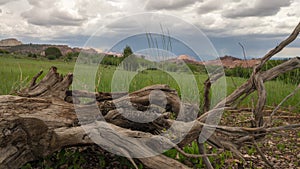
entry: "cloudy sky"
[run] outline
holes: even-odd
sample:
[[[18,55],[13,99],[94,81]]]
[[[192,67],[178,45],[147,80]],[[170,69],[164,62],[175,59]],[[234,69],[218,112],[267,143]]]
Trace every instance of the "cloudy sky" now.
[[[232,55],[238,57],[242,57],[242,51],[238,43],[242,43],[246,49],[247,57],[260,57],[286,37],[300,21],[300,0],[188,0],[87,0],[0,0],[0,39],[9,38],[16,38],[25,43],[44,43],[67,44],[71,46],[81,46],[95,47],[102,50],[107,50],[124,37],[140,33],[143,28],[136,28],[137,24],[130,24],[133,17],[137,18],[138,22],[143,22],[143,26],[147,25],[144,31],[152,32],[150,24],[157,23],[142,13],[153,13],[159,15],[170,15],[159,22],[160,30],[170,31],[171,36],[181,37],[181,34],[190,34],[189,38],[183,38],[186,43],[190,44],[194,48],[199,44],[205,46],[202,41],[205,34],[209,39],[219,55]],[[300,41],[299,37],[295,42],[278,55],[278,57],[295,56],[300,54]],[[91,37],[97,37],[101,38],[102,43],[94,44],[92,40],[87,43]],[[195,28],[202,30],[200,31],[190,31]],[[202,40],[198,40],[201,35]]]

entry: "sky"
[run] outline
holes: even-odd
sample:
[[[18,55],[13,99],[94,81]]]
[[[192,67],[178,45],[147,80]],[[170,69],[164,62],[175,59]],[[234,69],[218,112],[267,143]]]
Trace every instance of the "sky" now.
[[[75,47],[92,47],[103,51],[107,51],[112,49],[126,39],[141,45],[142,41],[127,37],[140,37],[135,35],[150,32],[158,33],[169,35],[182,42],[183,46],[188,46],[199,55],[207,55],[203,51],[205,49],[207,54],[215,52],[218,56],[230,55],[242,58],[243,55],[240,43],[245,47],[247,58],[262,57],[269,50],[277,45],[292,32],[294,27],[300,22],[300,0],[183,0],[89,0],[0,0],[0,39],[11,38],[16,38],[20,40],[24,43],[39,43],[66,44]],[[292,57],[300,55],[300,37],[294,42],[275,57]],[[149,43],[138,49],[133,49],[134,51],[143,49],[149,47]],[[177,47],[175,43],[173,48]]]

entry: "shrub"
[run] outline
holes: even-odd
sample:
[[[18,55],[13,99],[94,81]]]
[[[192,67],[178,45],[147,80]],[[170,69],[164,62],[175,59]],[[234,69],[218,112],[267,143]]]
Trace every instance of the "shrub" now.
[[[66,57],[72,59],[74,57],[78,57],[79,56],[79,52],[68,52],[66,55]]]
[[[56,58],[57,57],[53,55],[49,55],[47,56],[48,60],[55,60]]]
[[[106,57],[105,55],[101,61],[101,64],[106,65],[120,66],[118,65],[122,62],[123,58],[113,57],[115,56],[110,55],[106,55]]]
[[[62,56],[62,54],[60,50],[56,47],[49,47],[45,50],[45,54],[48,59],[49,59],[48,56],[55,56],[55,58],[58,58]]]
[[[27,55],[28,57],[37,58],[37,54],[28,53],[30,54]]]
[[[3,49],[0,49],[0,54],[9,54],[9,52]]]

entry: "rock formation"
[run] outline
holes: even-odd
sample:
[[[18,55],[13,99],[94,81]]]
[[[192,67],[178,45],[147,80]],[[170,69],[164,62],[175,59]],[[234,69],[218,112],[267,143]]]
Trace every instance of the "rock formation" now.
[[[6,39],[0,40],[0,46],[15,46],[22,45],[22,42],[14,38],[8,38],[10,39]]]

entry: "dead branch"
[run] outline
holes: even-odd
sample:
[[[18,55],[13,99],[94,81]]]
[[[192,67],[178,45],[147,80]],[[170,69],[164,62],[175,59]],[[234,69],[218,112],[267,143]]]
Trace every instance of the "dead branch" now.
[[[254,68],[253,74],[256,74],[256,72],[260,71],[260,70],[267,61],[272,57],[278,53],[284,48],[292,42],[297,38],[300,32],[300,21],[296,27],[295,27],[293,31],[289,36],[288,38],[287,38],[283,41],[277,46],[266,54],[261,60],[261,63],[257,66]]]
[[[204,83],[204,98],[203,113],[207,112],[208,110],[209,112],[210,106],[210,100],[209,96],[211,85],[217,81],[218,79],[224,76],[224,72],[219,72],[217,71],[207,79]]]
[[[202,157],[203,160],[205,164],[207,169],[213,169],[213,167],[211,163],[212,162],[210,162],[208,157]],[[197,142],[198,146],[199,153],[205,155],[206,155],[206,151],[203,143],[201,143]]]
[[[258,98],[256,106],[254,110],[254,115],[256,124],[253,124],[253,126],[257,126],[259,127],[263,125],[263,112],[264,106],[266,102],[266,91],[263,80],[262,79],[260,76],[260,74],[257,74],[254,79],[254,83],[258,93]]]
[[[259,147],[255,140],[253,138],[253,143],[256,149],[260,155],[263,160],[267,165],[268,166],[273,169],[274,169],[274,167],[272,163],[268,160],[262,151]]]
[[[37,78],[42,74],[42,71],[37,74],[32,80],[30,84],[30,87],[24,89],[19,92],[18,93],[19,96],[26,97],[53,97],[63,99],[65,99],[66,95],[66,92],[71,84],[73,79],[73,74],[69,74],[64,77],[64,78],[57,73],[57,68],[55,67],[51,67],[49,72],[37,85],[36,82]]]
[[[224,104],[230,107],[230,105],[234,104],[235,101],[246,94],[249,95],[253,92],[255,91],[255,89],[251,80],[249,80],[246,82],[237,89],[235,91],[220,102],[212,109],[199,117],[198,120],[202,121],[206,121],[205,120],[208,115],[209,114],[214,112],[218,108],[222,108]],[[271,80],[282,74],[295,69],[300,68],[300,57],[296,57],[294,58],[289,60],[275,67],[264,72],[261,72],[261,77],[264,83],[265,82]]]

